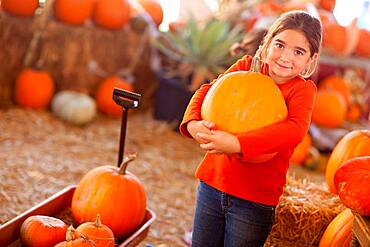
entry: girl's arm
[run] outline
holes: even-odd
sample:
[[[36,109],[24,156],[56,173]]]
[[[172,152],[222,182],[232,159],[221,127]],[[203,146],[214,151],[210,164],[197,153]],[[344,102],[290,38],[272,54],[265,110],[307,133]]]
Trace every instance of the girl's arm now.
[[[207,93],[210,88],[217,80],[219,78],[228,73],[236,71],[245,71],[249,70],[251,64],[252,58],[251,56],[245,56],[240,59],[235,63],[227,70],[222,74],[218,76],[218,78],[207,84],[203,84],[194,94],[190,101],[184,114],[184,116],[179,128],[181,134],[187,137],[192,137],[188,130],[188,123],[193,120],[197,120],[197,121],[201,120],[201,107],[204,99]]]
[[[263,154],[277,152],[294,148],[298,145],[307,133],[311,119],[311,116],[314,104],[315,97],[317,89],[314,83],[309,80],[296,87],[288,98],[287,104],[288,110],[288,116],[285,121],[243,134],[237,136],[240,144],[241,152],[241,156],[243,160]]]

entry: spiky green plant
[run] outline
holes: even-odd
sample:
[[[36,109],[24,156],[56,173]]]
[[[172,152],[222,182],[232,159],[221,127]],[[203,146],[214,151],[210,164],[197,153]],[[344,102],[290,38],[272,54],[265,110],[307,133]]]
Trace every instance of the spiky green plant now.
[[[237,59],[230,55],[230,47],[235,43],[241,40],[243,36],[242,28],[238,26],[232,27],[228,22],[212,19],[201,25],[195,19],[190,19],[181,30],[163,33],[159,38],[155,40],[154,45],[170,60],[175,61],[177,66],[170,71],[172,75],[176,74],[182,78],[188,78],[191,76],[192,80],[190,84],[190,90],[194,91],[207,80],[215,78]]]

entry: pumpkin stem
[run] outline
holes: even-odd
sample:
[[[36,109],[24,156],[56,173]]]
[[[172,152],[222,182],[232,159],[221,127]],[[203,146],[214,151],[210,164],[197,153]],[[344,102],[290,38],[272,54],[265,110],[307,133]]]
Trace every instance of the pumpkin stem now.
[[[71,225],[67,228],[66,237],[66,241],[71,241],[75,240],[75,230],[73,226]]]
[[[258,56],[254,56],[252,60],[252,64],[250,70],[252,72],[260,72],[261,68],[261,64],[260,59]]]
[[[120,168],[119,173],[122,174],[126,174],[126,171],[128,164],[136,158],[136,153],[132,154],[131,154],[126,157],[125,158],[122,162],[120,166]]]
[[[95,220],[95,225],[98,229],[101,225],[101,223],[100,214],[97,214],[96,221]]]

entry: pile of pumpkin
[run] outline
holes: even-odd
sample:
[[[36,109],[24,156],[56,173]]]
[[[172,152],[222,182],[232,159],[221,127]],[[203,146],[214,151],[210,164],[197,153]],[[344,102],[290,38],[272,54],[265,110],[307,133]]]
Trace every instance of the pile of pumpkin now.
[[[157,28],[160,25],[163,19],[163,11],[161,5],[155,0],[138,0],[132,1],[133,5],[127,0],[82,0],[78,1],[72,0],[54,0],[53,4],[54,16],[61,22],[71,25],[81,25],[91,19],[97,26],[113,30],[117,30],[123,28],[130,20],[133,17],[139,13],[146,12]],[[39,0],[1,0],[1,8],[5,11],[16,16],[27,17],[33,17],[37,8],[39,7]]]
[[[72,198],[71,209],[73,218],[79,226],[75,230],[72,225],[70,227],[60,219],[49,216],[37,215],[31,216],[23,222],[20,231],[20,238],[22,245],[27,247],[70,246],[91,246],[100,247],[115,246],[115,241],[121,240],[127,237],[142,224],[145,218],[146,210],[146,195],[143,186],[138,178],[133,174],[125,170],[128,164],[136,157],[130,156],[122,162],[120,168],[112,166],[101,166],[94,169],[87,173],[78,184]]]
[[[352,227],[354,219],[353,211],[363,216],[370,216],[370,130],[353,130],[342,138],[335,147],[329,159],[326,169],[326,180],[330,192],[337,194],[343,203],[347,208],[338,215],[328,226],[324,233],[320,242],[320,247],[333,246],[349,246],[352,238]]]
[[[122,112],[122,107],[116,104],[112,98],[114,86],[115,87],[129,91],[134,91],[133,85],[127,81],[117,76],[111,76],[102,81],[96,91],[94,98],[84,93],[77,92],[66,90],[55,93],[55,85],[54,81],[47,71],[31,69],[24,69],[16,79],[14,91],[14,99],[17,104],[23,107],[37,109],[46,109],[50,104],[53,114],[67,122],[78,125],[87,124],[93,120],[98,110],[103,114],[113,117],[120,117]]]

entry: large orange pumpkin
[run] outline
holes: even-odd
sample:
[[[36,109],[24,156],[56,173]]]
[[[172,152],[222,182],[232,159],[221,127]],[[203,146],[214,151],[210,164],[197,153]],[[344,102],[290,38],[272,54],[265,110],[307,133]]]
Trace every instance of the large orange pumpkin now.
[[[370,57],[370,45],[369,47],[370,39],[370,31],[369,31],[365,29],[359,29],[359,36],[357,45],[355,49],[355,53],[359,56],[366,57]]]
[[[109,116],[116,117],[117,117],[121,116],[122,112],[122,106],[117,105],[113,99],[113,93],[114,87],[129,91],[133,91],[133,85],[117,76],[113,76],[104,80],[101,84],[97,90],[96,95],[95,97],[98,108],[98,110],[105,114]]]
[[[337,144],[334,148],[332,153],[328,161],[326,169],[326,181],[328,185],[330,192],[337,193],[334,183],[334,177],[335,173],[339,167],[341,167],[344,162],[352,158],[362,156],[366,156],[370,155],[370,130],[354,130],[344,136]]]
[[[332,53],[339,54],[343,54],[346,52],[347,44],[347,38],[348,40],[346,27],[340,25],[336,23],[326,23],[323,27],[323,47],[325,47],[329,49]]]
[[[290,160],[290,163],[297,164],[302,164],[308,155],[311,147],[312,142],[311,138],[309,134],[307,134],[304,138],[298,145],[295,149],[293,154]]]
[[[127,0],[97,0],[93,16],[94,22],[98,25],[105,28],[112,29],[120,29],[129,22],[130,18],[130,8],[129,4]]]
[[[28,217],[22,224],[20,231],[20,239],[23,246],[30,247],[47,247],[56,245],[58,243],[62,242],[65,238],[68,226],[61,220],[53,217],[38,215]]]
[[[163,19],[163,10],[161,6],[158,1],[154,0],[138,0],[138,1],[142,6],[144,9],[150,16],[157,27],[162,23]]]
[[[316,97],[315,103],[312,114],[312,122],[318,125],[323,127],[334,128],[339,127],[343,122],[345,118],[347,110],[347,106],[343,97],[341,93],[337,91],[333,90],[318,90]]]
[[[55,0],[54,5],[54,13],[57,18],[63,22],[66,23],[74,25],[80,25],[84,23],[87,19],[91,17],[92,12],[95,0]]]
[[[72,200],[72,214],[76,222],[80,223],[94,220],[98,213],[101,217],[102,222],[113,231],[115,237],[119,238],[126,237],[142,223],[145,217],[146,203],[146,195],[143,186],[138,178],[133,174],[125,170],[130,159],[126,159],[122,164],[120,168],[112,166],[103,166],[95,168],[86,174],[79,183],[74,193]]]
[[[329,224],[322,237],[319,244],[319,247],[334,247],[338,246],[345,247],[350,247],[350,242],[352,238],[352,228],[354,217],[350,209],[347,208],[335,217],[330,224]]]
[[[76,230],[78,233],[94,242],[96,247],[113,247],[115,243],[115,240],[114,235],[111,229],[105,225],[101,223],[100,217],[99,213],[96,218],[95,222],[86,222],[78,226]]]
[[[15,83],[15,99],[16,103],[24,107],[28,107],[38,109],[47,107],[50,102],[52,97],[54,93],[54,84],[53,80],[48,73],[44,71],[40,71],[29,69],[24,69],[19,75]]]
[[[30,17],[34,16],[36,10],[39,6],[39,1],[37,0],[2,0],[1,3],[1,8],[5,11],[14,15],[26,17]]]
[[[334,90],[339,91],[343,96],[347,104],[348,106],[350,102],[351,92],[350,87],[348,86],[346,81],[341,77],[336,75],[330,75],[322,80],[319,85],[319,89]]]
[[[355,211],[364,216],[370,216],[370,156],[364,156],[347,160],[336,172],[334,177],[334,181],[335,187],[338,192],[340,198],[343,203],[349,208]]]
[[[202,119],[208,120],[215,123],[217,129],[223,130],[233,134],[239,134],[248,132],[285,120],[287,116],[287,108],[283,97],[275,82],[268,76],[264,75],[259,72],[259,66],[258,61],[254,61],[250,71],[238,71],[227,74],[218,79],[210,89],[207,94],[202,104],[201,111]],[[269,155],[260,156],[250,160],[252,162],[262,162],[272,158],[276,154],[267,154]]]

